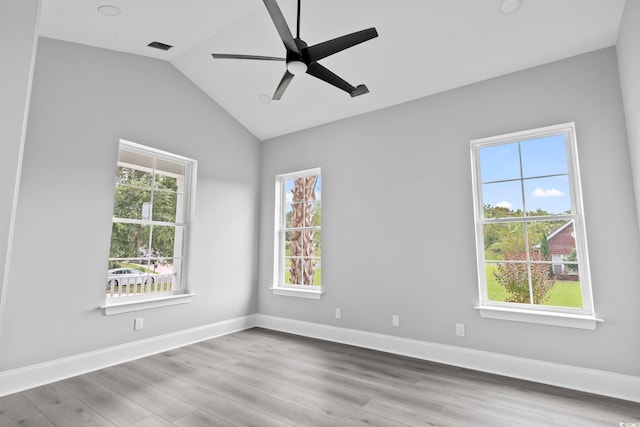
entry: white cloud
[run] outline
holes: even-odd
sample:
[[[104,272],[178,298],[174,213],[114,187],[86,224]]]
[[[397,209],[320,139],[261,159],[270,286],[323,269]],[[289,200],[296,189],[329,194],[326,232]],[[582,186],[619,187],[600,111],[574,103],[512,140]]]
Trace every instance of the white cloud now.
[[[541,198],[556,197],[560,197],[565,196],[563,192],[554,188],[549,189],[545,190],[539,187],[538,187],[532,192],[532,197]]]
[[[513,206],[510,202],[504,201],[497,203],[496,206],[497,207],[505,208],[511,210]]]

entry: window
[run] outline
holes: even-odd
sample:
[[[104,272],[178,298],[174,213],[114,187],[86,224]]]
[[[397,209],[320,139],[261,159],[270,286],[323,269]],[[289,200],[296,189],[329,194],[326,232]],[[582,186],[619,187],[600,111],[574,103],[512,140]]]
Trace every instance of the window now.
[[[106,286],[107,301],[134,299],[164,298],[185,292],[184,272],[190,201],[190,193],[196,161],[126,141],[120,141],[116,172],[111,241]]]
[[[590,319],[588,328],[595,327],[582,207],[574,123],[560,125],[471,141],[478,268],[481,313],[487,317],[512,318],[504,312],[525,313],[528,320],[539,321],[535,314],[547,317],[541,323],[557,324],[552,318],[570,319],[568,323],[575,323],[574,319]]]
[[[276,222],[274,282],[274,293],[282,295],[297,296],[312,298],[319,298],[321,293],[321,253],[322,249],[321,228],[321,176],[319,168],[295,173],[277,176],[276,181]]]

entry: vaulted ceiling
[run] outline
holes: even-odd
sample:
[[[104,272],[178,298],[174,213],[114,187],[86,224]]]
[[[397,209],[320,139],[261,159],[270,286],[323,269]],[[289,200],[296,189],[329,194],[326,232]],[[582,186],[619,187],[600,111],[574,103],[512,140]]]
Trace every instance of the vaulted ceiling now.
[[[259,138],[263,140],[374,110],[605,47],[615,45],[625,0],[522,0],[522,8],[508,15],[501,10],[501,0],[301,0],[301,37],[310,45],[370,27],[377,28],[379,37],[319,61],[353,85],[366,84],[371,92],[351,99],[348,94],[306,74],[295,76],[281,100],[270,100],[285,70],[285,62],[213,59],[210,53],[232,53],[283,57],[286,51],[262,0],[43,0],[39,34],[47,37],[156,58],[168,61]],[[277,0],[295,37],[297,0]],[[167,52],[146,46],[153,40],[174,46]],[[516,4],[518,0],[506,0],[507,6]]]

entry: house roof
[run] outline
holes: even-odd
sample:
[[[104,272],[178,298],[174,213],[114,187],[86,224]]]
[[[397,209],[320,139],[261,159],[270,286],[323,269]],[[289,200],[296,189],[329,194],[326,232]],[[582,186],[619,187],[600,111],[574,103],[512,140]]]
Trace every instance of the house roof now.
[[[547,236],[547,240],[551,239],[560,233],[565,229],[572,225],[574,221],[572,220],[568,221],[565,224],[554,231]]]

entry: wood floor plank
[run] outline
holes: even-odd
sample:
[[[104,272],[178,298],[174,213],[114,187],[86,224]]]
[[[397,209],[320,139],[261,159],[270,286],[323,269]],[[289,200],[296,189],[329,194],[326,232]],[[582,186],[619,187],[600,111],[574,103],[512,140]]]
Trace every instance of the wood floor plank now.
[[[366,411],[385,417],[399,421],[411,426],[426,425],[444,427],[461,427],[464,425],[456,422],[443,416],[408,408],[408,407],[387,401],[377,399],[373,399],[364,406]]]
[[[0,426],[7,427],[29,426],[38,427],[54,427],[54,424],[48,419],[44,415],[37,407],[22,394],[14,394],[0,400]]]
[[[127,427],[175,427],[175,424],[169,422],[155,415],[152,415],[137,422]]]
[[[429,426],[455,427],[468,426],[590,427],[617,426],[624,422],[640,424],[640,404],[434,363],[412,358],[258,328],[254,328],[195,344],[8,396],[0,397],[0,426],[69,427],[158,427],[249,426],[262,427],[367,425],[384,427]]]
[[[83,375],[59,382],[60,387],[64,389],[93,410],[117,426],[127,426],[143,419],[153,414],[152,413],[108,388],[96,381],[89,375]]]
[[[152,368],[146,363],[145,359],[125,364],[115,368],[122,369],[130,375],[160,390],[174,395],[206,412],[213,414],[225,420],[232,425],[264,427],[283,427],[288,425],[283,422],[279,421],[255,409],[244,403],[238,403],[224,396],[219,395],[185,380]]]
[[[188,414],[196,411],[197,408],[169,394],[143,383],[115,368],[107,368],[102,370],[87,374],[88,377],[94,379],[101,384],[109,388],[117,394],[142,407],[154,414],[168,421],[173,421],[183,417]]]
[[[196,411],[174,422],[173,425],[180,427],[228,427],[229,425],[226,421],[214,415],[201,411]]]
[[[24,392],[24,396],[28,398],[42,413],[58,427],[114,427],[114,424],[110,422],[95,411],[69,393],[56,383],[43,386]]]

